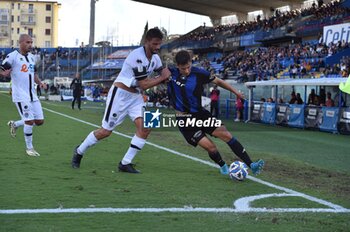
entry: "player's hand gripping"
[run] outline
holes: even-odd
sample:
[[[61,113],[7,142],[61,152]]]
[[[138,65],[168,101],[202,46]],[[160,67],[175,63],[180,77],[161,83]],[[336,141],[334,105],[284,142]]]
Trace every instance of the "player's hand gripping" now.
[[[165,82],[169,81],[171,76],[171,72],[170,71],[167,67],[163,69],[162,70],[160,75],[161,77],[164,81]]]

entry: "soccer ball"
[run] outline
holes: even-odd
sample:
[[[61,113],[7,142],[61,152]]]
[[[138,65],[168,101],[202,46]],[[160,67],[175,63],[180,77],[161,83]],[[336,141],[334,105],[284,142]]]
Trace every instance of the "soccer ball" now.
[[[235,161],[230,165],[229,170],[229,176],[232,178],[230,179],[242,181],[248,176],[248,166],[244,163],[240,161]]]

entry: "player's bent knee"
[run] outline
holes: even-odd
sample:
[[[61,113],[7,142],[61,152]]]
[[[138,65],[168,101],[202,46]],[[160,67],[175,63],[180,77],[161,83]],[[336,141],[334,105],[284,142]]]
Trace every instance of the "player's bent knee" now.
[[[40,126],[44,124],[44,120],[35,120],[34,122],[36,126]]]
[[[228,131],[222,131],[218,132],[214,134],[213,135],[218,138],[219,138],[224,141],[227,142],[231,140],[232,138],[232,134]]]
[[[24,124],[32,126],[33,124],[34,126],[35,121],[33,120],[29,121],[25,121]]]
[[[107,130],[103,128],[101,128],[97,130],[94,133],[94,134],[96,138],[96,139],[100,140],[104,138],[109,137],[111,135],[112,131]]]
[[[216,147],[217,146],[211,146],[207,148],[207,150],[209,153],[213,153],[218,151]]]

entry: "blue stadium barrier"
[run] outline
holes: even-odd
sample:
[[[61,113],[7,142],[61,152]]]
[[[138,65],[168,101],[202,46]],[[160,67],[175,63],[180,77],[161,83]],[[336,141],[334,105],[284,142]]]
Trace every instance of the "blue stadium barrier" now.
[[[320,112],[321,112],[321,107],[315,106],[305,106],[304,117],[304,127],[310,129],[318,129],[319,127],[322,116]]]
[[[251,121],[257,122],[261,122],[263,114],[264,114],[263,103],[261,102],[254,102],[252,103],[251,112]]]
[[[322,107],[321,109],[322,119],[321,123],[319,126],[320,130],[323,131],[335,133],[339,130],[337,130],[337,126],[339,115],[339,108],[337,107]]]
[[[244,102],[243,117],[244,121],[247,121],[248,120],[248,116],[249,106],[248,100],[245,100]]]
[[[348,8],[350,7],[350,1],[348,0],[346,0],[342,2],[342,6]]]
[[[288,124],[288,113],[289,105],[287,104],[278,104],[276,107],[276,124],[278,125],[287,126]]]
[[[350,135],[350,107],[344,107],[340,109],[339,116],[339,120],[337,126],[337,130],[338,128],[339,133],[344,134]]]
[[[331,66],[335,64],[339,64],[341,59],[346,56],[350,56],[350,48],[348,48],[335,54],[331,56],[325,58],[325,63],[326,65],[330,65]]]
[[[264,102],[263,107],[263,112],[261,120],[263,123],[270,124],[275,124],[276,112],[276,104],[274,103],[270,103]]]
[[[288,121],[288,125],[291,127],[304,128],[304,105],[294,104],[290,104],[289,106]]]

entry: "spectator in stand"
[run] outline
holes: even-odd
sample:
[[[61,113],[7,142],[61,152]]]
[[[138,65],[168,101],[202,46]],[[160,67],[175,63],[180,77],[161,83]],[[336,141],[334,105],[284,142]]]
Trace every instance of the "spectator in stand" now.
[[[320,105],[319,98],[319,97],[317,94],[316,96],[315,89],[312,89],[310,94],[309,95],[307,104],[309,105],[313,105],[317,106]]]
[[[325,102],[326,107],[334,107],[334,102],[331,97],[331,93],[329,92],[327,92],[326,96],[327,94],[326,104]]]
[[[319,105],[323,105],[321,106],[325,105],[326,99],[326,93],[324,88],[322,88],[320,89],[319,100]]]
[[[289,104],[296,104],[297,98],[295,93],[294,90],[291,94],[291,98],[289,102]]]
[[[296,102],[293,104],[303,104],[304,103],[302,99],[301,98],[301,97],[300,93],[297,93],[296,98]]]
[[[273,98],[270,97],[267,99],[267,103],[274,103],[274,102]]]
[[[297,75],[298,71],[297,65],[293,65],[292,67],[291,65],[290,72],[290,78],[291,78],[295,79]]]
[[[211,103],[210,106],[210,112],[214,117],[218,118],[219,112],[219,100],[220,90],[217,89],[217,85],[214,85],[213,89],[210,94]],[[215,110],[215,114],[214,112]]]

